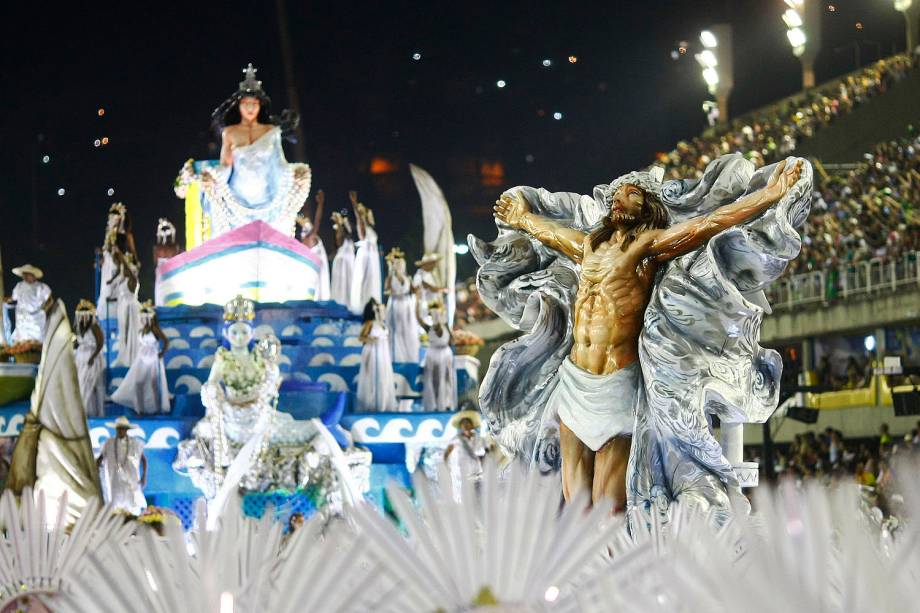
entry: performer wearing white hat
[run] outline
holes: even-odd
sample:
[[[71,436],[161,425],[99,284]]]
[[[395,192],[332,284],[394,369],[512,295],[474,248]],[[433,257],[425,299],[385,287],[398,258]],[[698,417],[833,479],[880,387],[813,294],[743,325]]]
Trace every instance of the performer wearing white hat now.
[[[116,435],[107,439],[97,460],[97,467],[101,467],[104,500],[116,510],[122,510],[138,516],[146,506],[146,500],[142,488],[146,485],[147,467],[147,460],[143,452],[145,443],[139,438],[128,436],[128,432],[137,427],[124,416],[120,416],[113,422],[107,422],[106,426],[115,429]]]
[[[39,281],[43,276],[42,270],[29,264],[12,269],[13,274],[23,279],[14,287],[10,301],[16,303],[15,313],[16,317],[15,326],[11,336],[11,342],[36,341],[41,342],[43,338],[46,320],[46,315],[43,307],[51,297],[51,291],[48,285]]]
[[[452,438],[444,453],[444,460],[448,467],[453,485],[455,498],[459,500],[462,483],[467,480],[479,480],[483,472],[483,461],[489,451],[487,442],[480,434],[481,416],[478,410],[462,410],[455,414],[451,419],[449,423],[457,432],[456,436]]]

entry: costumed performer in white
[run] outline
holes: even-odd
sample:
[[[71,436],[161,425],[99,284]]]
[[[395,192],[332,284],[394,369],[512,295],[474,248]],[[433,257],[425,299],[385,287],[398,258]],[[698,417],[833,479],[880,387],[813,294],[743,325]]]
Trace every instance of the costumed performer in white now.
[[[438,280],[435,273],[435,268],[442,257],[436,253],[425,253],[421,260],[415,262],[417,269],[413,276],[412,286],[415,293],[421,319],[430,324],[431,322],[428,312],[429,305],[437,301],[442,301],[447,291]]]
[[[453,352],[451,348],[452,334],[447,322],[447,312],[442,302],[437,301],[430,304],[428,311],[431,324],[423,320],[419,312],[418,317],[419,323],[428,335],[429,344],[423,362],[423,406],[425,411],[447,411],[457,407],[457,386]]]
[[[300,238],[302,243],[320,259],[319,282],[315,297],[319,301],[328,301],[331,297],[331,287],[329,261],[324,244],[319,234],[319,227],[321,222],[325,199],[324,191],[320,190],[316,193],[315,200],[316,206],[313,221],[304,215],[297,216],[297,222],[301,229]]]
[[[404,253],[398,248],[394,248],[387,254],[388,273],[385,283],[385,293],[389,296],[386,312],[386,324],[389,329],[393,361],[399,363],[418,363],[420,350],[420,329],[416,320],[416,311],[415,298],[411,291],[411,282],[406,272],[406,263]]]
[[[489,451],[489,446],[479,431],[481,424],[481,414],[475,410],[465,410],[457,413],[450,419],[450,425],[456,429],[457,433],[450,441],[444,452],[444,460],[448,467],[453,485],[455,498],[459,500],[462,483],[467,480],[479,480],[483,473],[483,461]]]
[[[136,437],[129,436],[128,432],[137,427],[124,416],[120,416],[113,422],[107,422],[106,426],[115,429],[116,434],[106,440],[96,461],[97,467],[101,469],[104,501],[114,509],[127,512],[138,516],[147,505],[143,490],[146,485],[147,471],[147,460],[144,454],[144,442]]]
[[[131,219],[124,204],[116,201],[109,209],[102,253],[101,286],[96,306],[98,315],[104,318],[109,318],[108,303],[117,301],[117,288],[114,283],[119,267],[117,260],[117,254],[132,254],[135,262],[139,261],[136,250],[132,227]]]
[[[116,310],[117,317],[118,351],[117,358],[112,362],[112,366],[131,366],[137,351],[141,328],[140,315],[140,304],[137,297],[139,289],[139,264],[131,253],[113,252],[117,268],[115,275],[108,281],[113,287],[117,301]]]
[[[169,345],[169,341],[159,326],[155,309],[150,301],[146,301],[141,308],[140,318],[143,326],[137,353],[124,379],[112,396],[112,400],[119,404],[133,408],[138,414],[149,414],[168,413],[170,409],[170,401],[163,356]]]
[[[364,311],[364,323],[359,338],[363,345],[357,387],[357,411],[362,412],[388,412],[397,410],[397,403],[387,327],[385,323],[385,307],[371,298],[366,305]]]
[[[80,390],[87,416],[102,416],[104,409],[105,393],[104,360],[99,356],[104,348],[104,338],[102,330],[97,318],[95,307],[92,302],[84,299],[77,306],[75,312],[75,356]]]
[[[348,307],[350,300],[351,282],[353,275],[355,256],[354,243],[351,237],[352,230],[346,211],[332,212],[332,219],[337,249],[332,263],[331,286],[331,300]]]
[[[349,197],[355,214],[358,239],[353,275],[351,285],[349,306],[353,313],[360,313],[371,297],[378,303],[382,303],[381,288],[382,279],[378,246],[378,238],[375,229],[375,222],[373,211],[357,201],[357,192],[349,191]]]
[[[12,269],[13,274],[23,279],[15,285],[9,302],[15,303],[15,325],[11,337],[11,342],[15,344],[20,342],[31,341],[41,342],[45,333],[46,316],[44,308],[51,298],[51,291],[48,285],[40,281],[43,276],[42,270],[29,264]]]

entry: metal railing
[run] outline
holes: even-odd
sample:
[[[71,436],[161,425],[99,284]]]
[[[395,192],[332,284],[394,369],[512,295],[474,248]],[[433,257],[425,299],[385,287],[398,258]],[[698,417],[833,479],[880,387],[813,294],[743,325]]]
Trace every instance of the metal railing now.
[[[885,292],[893,292],[908,286],[920,288],[920,252],[914,251],[895,259],[888,260],[876,258],[831,270],[815,271],[791,276],[781,279],[768,288],[767,295],[771,305],[775,310],[813,304],[825,304],[858,296],[879,294]]]

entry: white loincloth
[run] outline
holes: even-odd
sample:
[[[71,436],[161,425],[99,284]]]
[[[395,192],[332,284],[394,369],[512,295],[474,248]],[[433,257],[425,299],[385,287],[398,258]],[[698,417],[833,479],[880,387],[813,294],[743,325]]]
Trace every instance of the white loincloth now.
[[[561,421],[587,446],[596,451],[614,436],[632,434],[634,422],[634,411],[641,382],[641,369],[638,361],[609,375],[597,375],[587,372],[576,365],[567,357],[558,370],[558,382],[548,401],[548,410],[557,413]]]

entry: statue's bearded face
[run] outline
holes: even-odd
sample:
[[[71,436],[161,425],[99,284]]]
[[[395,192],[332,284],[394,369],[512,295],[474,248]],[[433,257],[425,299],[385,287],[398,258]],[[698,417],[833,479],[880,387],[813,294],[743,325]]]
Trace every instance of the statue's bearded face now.
[[[609,219],[614,226],[623,227],[628,227],[636,224],[643,215],[643,209],[645,205],[645,195],[642,189],[635,185],[629,184],[624,184],[617,189],[613,194],[610,201],[610,206]]]
[[[260,111],[260,102],[258,98],[249,96],[241,98],[239,105],[240,114],[243,120],[251,122],[256,120]]]

